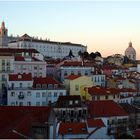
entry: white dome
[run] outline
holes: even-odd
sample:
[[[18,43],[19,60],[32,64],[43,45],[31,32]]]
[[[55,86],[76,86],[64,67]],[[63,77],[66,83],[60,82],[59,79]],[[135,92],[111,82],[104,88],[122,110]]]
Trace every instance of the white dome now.
[[[132,43],[130,42],[128,47],[125,51],[125,55],[134,54],[136,54],[136,52],[132,45]]]

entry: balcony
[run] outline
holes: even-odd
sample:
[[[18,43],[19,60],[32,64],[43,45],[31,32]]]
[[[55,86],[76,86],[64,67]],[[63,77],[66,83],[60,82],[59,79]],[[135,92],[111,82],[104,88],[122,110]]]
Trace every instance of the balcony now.
[[[24,99],[25,98],[24,95],[18,95],[18,99]]]

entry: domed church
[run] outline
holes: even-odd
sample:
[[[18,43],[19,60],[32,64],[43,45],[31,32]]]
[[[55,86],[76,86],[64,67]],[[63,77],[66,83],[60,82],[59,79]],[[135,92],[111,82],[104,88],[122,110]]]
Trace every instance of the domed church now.
[[[136,58],[136,52],[132,45],[132,42],[129,42],[129,46],[128,47],[125,51],[125,56],[127,56],[130,60],[134,60],[135,62]]]

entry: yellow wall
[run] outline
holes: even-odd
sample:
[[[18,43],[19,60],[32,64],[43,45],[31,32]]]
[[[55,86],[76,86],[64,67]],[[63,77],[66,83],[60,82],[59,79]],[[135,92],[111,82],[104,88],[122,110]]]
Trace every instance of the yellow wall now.
[[[86,87],[92,87],[93,86],[93,82],[91,77],[86,76],[82,76],[74,80],[70,80],[70,95],[79,95],[83,94],[81,93],[83,88]],[[77,86],[77,91],[76,89]]]
[[[99,95],[100,97],[100,99],[96,98],[99,96],[97,95],[95,95],[93,100],[92,96],[88,93],[88,89],[87,91],[88,88],[84,89],[86,88],[82,89],[82,97],[84,97],[84,100],[90,100],[88,101],[97,100],[115,100],[113,101],[118,102],[119,99],[118,94],[115,94],[115,98],[114,99],[114,94],[110,94],[108,95],[108,99],[106,99],[106,95]]]

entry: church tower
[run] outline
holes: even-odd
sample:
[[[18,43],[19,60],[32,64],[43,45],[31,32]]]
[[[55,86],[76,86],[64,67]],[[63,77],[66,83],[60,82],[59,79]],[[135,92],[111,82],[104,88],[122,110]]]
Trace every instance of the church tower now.
[[[9,46],[8,45],[8,31],[5,27],[5,25],[4,21],[3,21],[0,28],[0,48],[3,47]]]

